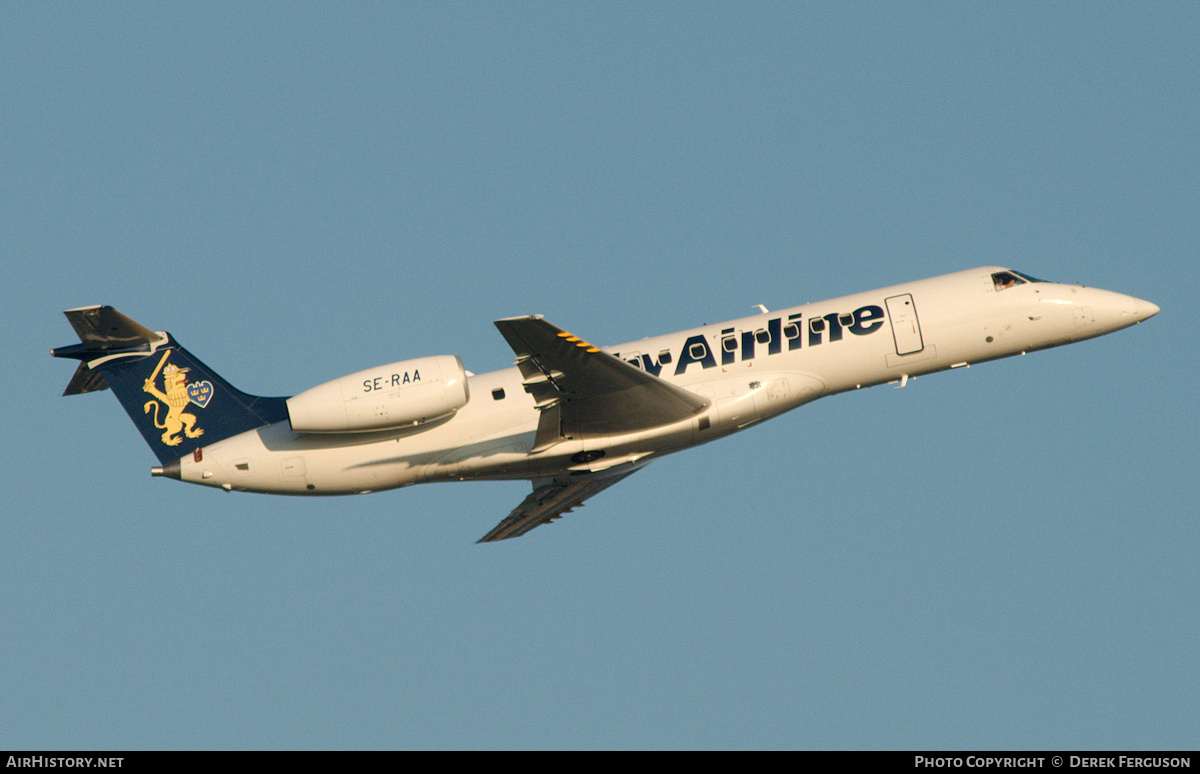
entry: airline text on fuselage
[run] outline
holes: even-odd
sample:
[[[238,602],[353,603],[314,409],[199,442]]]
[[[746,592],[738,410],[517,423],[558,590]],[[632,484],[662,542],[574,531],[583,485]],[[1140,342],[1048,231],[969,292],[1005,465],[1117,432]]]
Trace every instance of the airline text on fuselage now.
[[[802,312],[784,316],[769,319],[764,326],[754,330],[739,330],[735,328],[726,328],[721,331],[719,350],[720,365],[730,365],[736,362],[752,360],[760,354],[775,355],[784,351],[784,341],[788,351],[818,346],[824,343],[842,341],[846,332],[856,336],[870,335],[883,327],[886,315],[882,306],[868,304],[849,313],[834,313],[810,317],[805,326]],[[696,334],[686,339],[679,352],[674,372],[675,377],[684,374],[689,366],[695,363],[704,369],[718,367],[718,359],[704,334]],[[627,358],[630,363],[656,376],[660,375],[664,366],[672,362],[672,354],[667,350],[656,357],[648,353]]]

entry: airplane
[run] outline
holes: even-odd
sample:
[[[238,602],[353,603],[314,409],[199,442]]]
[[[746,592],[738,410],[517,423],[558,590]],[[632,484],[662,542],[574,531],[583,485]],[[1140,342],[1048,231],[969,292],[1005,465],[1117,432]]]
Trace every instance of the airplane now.
[[[1089,339],[1140,323],[1160,312],[1154,303],[1102,289],[1043,281],[1010,268],[986,266],[819,302],[753,316],[600,348],[534,314],[493,322],[517,357],[513,368],[475,375],[454,355],[418,357],[349,374],[288,397],[260,397],[239,391],[180,345],[170,333],[152,331],[108,306],[90,306],[64,311],[82,343],[52,350],[52,356],[80,361],[64,396],[111,388],[162,464],[151,475],[233,491],[296,495],[338,495],[374,492],[430,482],[528,479],[533,491],[479,543],[513,538],[552,521],[664,455],[724,437],[822,397],[881,384],[904,386],[914,377]]]

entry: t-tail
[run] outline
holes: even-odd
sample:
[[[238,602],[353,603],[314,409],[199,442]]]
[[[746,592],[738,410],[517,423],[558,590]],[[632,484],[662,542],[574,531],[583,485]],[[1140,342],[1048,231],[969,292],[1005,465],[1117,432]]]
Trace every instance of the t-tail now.
[[[152,331],[109,306],[89,306],[63,312],[82,342],[52,350],[52,355],[81,361],[63,395],[85,393],[111,388],[161,463],[168,464],[205,446],[246,431],[287,419],[286,399],[251,396],[236,389],[180,345],[168,333]]]

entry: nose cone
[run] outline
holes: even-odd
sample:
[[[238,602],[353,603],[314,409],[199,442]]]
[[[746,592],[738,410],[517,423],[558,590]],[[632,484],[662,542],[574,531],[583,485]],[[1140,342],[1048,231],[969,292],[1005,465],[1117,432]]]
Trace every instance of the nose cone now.
[[[1160,311],[1158,306],[1150,302],[1128,295],[1106,291],[1098,291],[1097,296],[1094,301],[1096,307],[1097,321],[1103,318],[1106,324],[1114,330],[1134,325],[1152,317]]]
[[[1129,295],[1097,288],[1077,286],[1071,287],[1063,286],[1064,290],[1060,294],[1042,293],[1042,300],[1058,306],[1065,312],[1070,311],[1072,323],[1071,340],[1077,340],[1102,335],[1135,325],[1159,313],[1159,306]],[[1062,319],[1065,324],[1067,319],[1064,315]]]
[[[1160,309],[1157,305],[1151,302],[1134,298],[1134,315],[1137,321],[1140,322],[1150,318],[1159,313]]]

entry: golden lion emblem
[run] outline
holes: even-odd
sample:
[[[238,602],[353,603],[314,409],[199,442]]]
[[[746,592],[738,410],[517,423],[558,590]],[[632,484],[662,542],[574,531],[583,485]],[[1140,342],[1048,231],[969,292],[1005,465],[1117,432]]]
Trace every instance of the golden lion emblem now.
[[[180,431],[188,438],[196,438],[202,435],[204,430],[195,426],[197,417],[183,410],[191,400],[186,384],[187,368],[181,369],[174,365],[166,363],[171,351],[167,350],[152,375],[145,380],[143,390],[158,400],[147,401],[144,407],[145,413],[155,412],[153,419],[156,427],[165,431],[160,439],[165,445],[175,446],[181,443]],[[155,384],[160,371],[162,372],[164,389],[160,391]],[[166,414],[161,423],[159,416],[159,402],[166,407]]]

